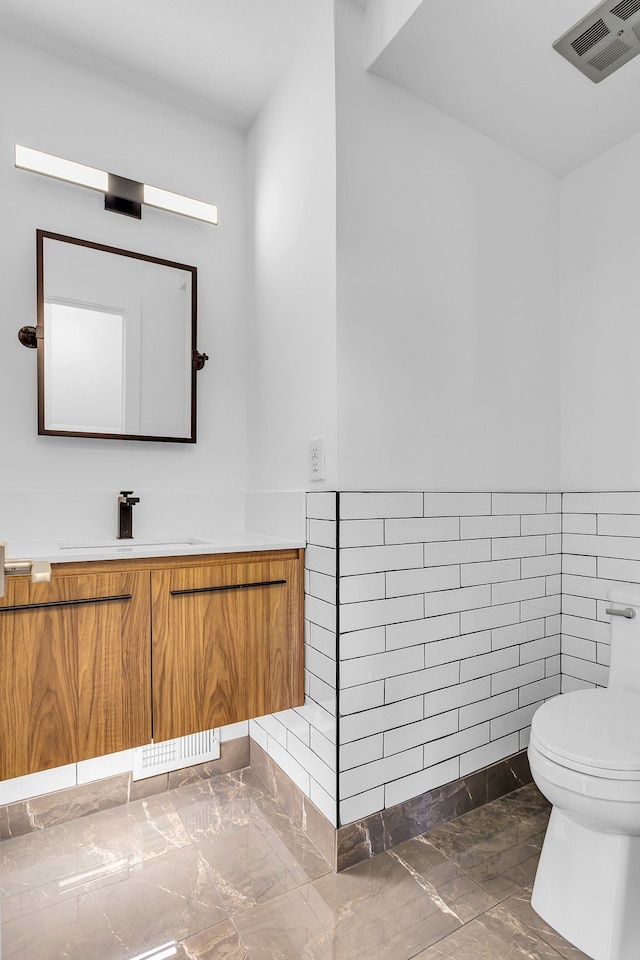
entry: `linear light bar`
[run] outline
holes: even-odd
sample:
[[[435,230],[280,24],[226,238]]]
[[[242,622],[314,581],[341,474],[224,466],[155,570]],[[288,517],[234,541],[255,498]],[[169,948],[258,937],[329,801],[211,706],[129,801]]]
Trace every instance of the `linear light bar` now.
[[[208,222],[217,225],[218,211],[216,205],[211,204],[144,184],[143,189],[143,201],[146,205],[166,210]]]
[[[38,151],[15,143],[15,166],[24,169],[106,193],[108,188],[108,174],[101,170]]]
[[[30,171],[102,192],[105,196],[105,209],[140,219],[143,204],[216,225],[218,221],[218,209],[216,205],[201,201],[122,177],[91,167],[15,144],[15,167]]]

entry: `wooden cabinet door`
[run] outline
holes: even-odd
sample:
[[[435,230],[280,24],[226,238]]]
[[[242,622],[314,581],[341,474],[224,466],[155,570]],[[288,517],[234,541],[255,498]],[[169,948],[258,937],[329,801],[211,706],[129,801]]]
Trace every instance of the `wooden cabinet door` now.
[[[303,703],[303,646],[301,582],[301,562],[297,554],[291,559],[249,559],[242,555],[205,566],[194,566],[152,573],[152,645],[154,740],[160,741],[286,709]]]
[[[26,579],[8,579],[5,597],[0,598],[0,779],[6,779],[126,749],[151,742],[149,572],[62,576],[54,571],[51,584],[32,584]]]

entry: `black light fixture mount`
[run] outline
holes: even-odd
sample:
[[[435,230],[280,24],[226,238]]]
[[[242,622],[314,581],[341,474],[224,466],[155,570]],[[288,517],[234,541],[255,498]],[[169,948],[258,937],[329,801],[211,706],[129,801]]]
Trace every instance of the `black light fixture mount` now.
[[[140,182],[109,173],[108,174],[108,187],[104,197],[104,206],[106,210],[138,219],[142,218],[142,205],[144,201],[144,185]]]

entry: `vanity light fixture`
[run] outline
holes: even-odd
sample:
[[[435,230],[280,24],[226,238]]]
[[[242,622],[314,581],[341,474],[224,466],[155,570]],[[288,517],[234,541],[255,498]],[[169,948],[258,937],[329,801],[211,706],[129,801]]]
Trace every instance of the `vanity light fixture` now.
[[[143,204],[186,216],[216,225],[218,221],[218,211],[217,206],[97,169],[23,146],[15,143],[15,167],[92,189],[105,194],[105,209],[136,218],[141,220]]]

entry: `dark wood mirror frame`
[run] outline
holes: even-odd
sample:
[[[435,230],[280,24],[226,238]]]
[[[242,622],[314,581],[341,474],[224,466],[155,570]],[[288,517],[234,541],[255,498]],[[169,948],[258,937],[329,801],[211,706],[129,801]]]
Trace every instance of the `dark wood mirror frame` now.
[[[197,268],[192,266],[136,252],[109,246],[38,229],[37,234],[37,325],[36,330],[38,375],[38,434],[43,435],[165,442],[196,443],[196,387],[197,371],[203,368],[208,356],[197,351]],[[44,282],[45,278],[44,247],[46,238],[54,240],[172,268],[189,273],[191,278],[191,403],[189,436],[168,436],[122,433],[89,432],[70,430],[46,429],[45,422],[45,295]]]

